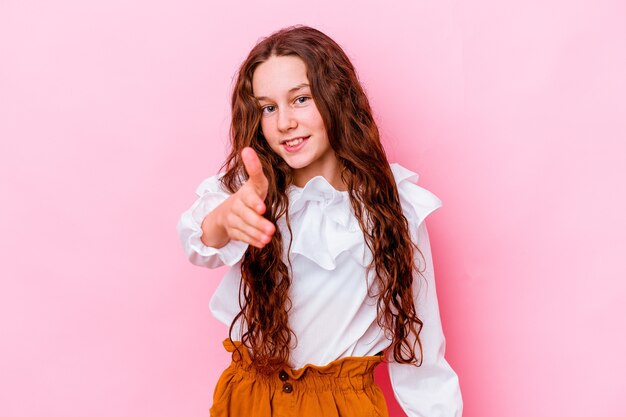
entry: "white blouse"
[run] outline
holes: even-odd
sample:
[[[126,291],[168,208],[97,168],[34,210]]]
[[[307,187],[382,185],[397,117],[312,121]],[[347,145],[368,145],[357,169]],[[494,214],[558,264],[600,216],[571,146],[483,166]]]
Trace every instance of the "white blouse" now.
[[[366,295],[373,280],[371,274],[366,280],[366,268],[372,258],[357,220],[352,211],[348,192],[337,191],[322,175],[311,179],[303,188],[292,186],[288,188],[290,221],[293,234],[290,256],[292,267],[292,282],[289,295],[293,306],[289,313],[289,324],[297,338],[297,344],[291,353],[291,365],[295,370],[307,364],[322,365],[343,357],[374,355],[388,347],[390,342],[376,322],[376,301]],[[416,184],[418,175],[396,164],[391,164],[404,214],[408,221],[411,234],[424,257],[416,255],[416,262],[424,277],[416,274],[413,286],[418,317],[424,322],[420,336],[423,350],[422,366],[396,363],[390,354],[388,368],[391,382],[397,401],[409,417],[461,417],[462,401],[458,378],[444,357],[445,341],[440,321],[429,241],[424,219],[442,204],[435,195]],[[221,187],[218,174],[203,181],[196,192],[200,198],[181,217],[177,227],[184,248],[192,264],[213,268],[228,264],[231,268],[223,278],[210,301],[210,310],[218,320],[230,326],[239,309],[240,263],[248,245],[239,241],[231,241],[220,249],[205,246],[201,241],[201,224],[205,216],[230,195]],[[290,234],[282,217],[277,223],[283,237],[286,255]],[[241,334],[241,323],[235,323],[233,338]]]

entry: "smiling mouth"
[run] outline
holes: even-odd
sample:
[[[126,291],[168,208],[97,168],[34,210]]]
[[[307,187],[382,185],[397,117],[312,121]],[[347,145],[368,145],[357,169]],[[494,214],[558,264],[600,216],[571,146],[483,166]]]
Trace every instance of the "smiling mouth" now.
[[[281,145],[286,145],[292,147],[296,146],[303,142],[305,140],[309,138],[309,136],[301,136],[303,137],[299,137],[282,141],[281,140]]]

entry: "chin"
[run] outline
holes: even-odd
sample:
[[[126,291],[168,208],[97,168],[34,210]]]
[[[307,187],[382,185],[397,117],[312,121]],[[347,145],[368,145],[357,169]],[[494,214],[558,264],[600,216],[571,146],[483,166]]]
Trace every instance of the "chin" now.
[[[308,160],[303,160],[303,158],[297,158],[283,157],[283,159],[291,169],[301,169],[307,167],[310,163],[311,162],[307,159]]]
[[[292,170],[296,170],[304,168],[309,165],[307,164],[303,164],[291,163],[287,162],[287,164]]]

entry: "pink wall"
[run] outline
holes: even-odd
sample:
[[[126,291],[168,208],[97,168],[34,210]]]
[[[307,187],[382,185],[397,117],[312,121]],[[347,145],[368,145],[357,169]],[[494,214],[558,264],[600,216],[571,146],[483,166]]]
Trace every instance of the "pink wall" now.
[[[429,220],[449,360],[460,375],[467,417],[626,416],[623,375],[626,371],[625,199],[626,161],[626,4],[622,1],[451,1],[359,2],[355,6],[324,0],[302,5],[289,1],[211,4],[203,1],[111,1],[105,2],[8,0],[0,4],[0,234],[0,299],[0,415],[15,417],[207,416],[215,379],[229,360],[219,344],[227,331],[208,314],[208,300],[223,271],[197,269],[186,261],[174,230],[179,213],[193,202],[195,185],[218,169],[225,152],[231,79],[237,67],[258,38],[278,28],[296,23],[310,24],[333,36],[350,54],[369,93],[391,158],[421,173],[421,183],[442,198],[445,207]],[[402,415],[392,403],[392,416]]]

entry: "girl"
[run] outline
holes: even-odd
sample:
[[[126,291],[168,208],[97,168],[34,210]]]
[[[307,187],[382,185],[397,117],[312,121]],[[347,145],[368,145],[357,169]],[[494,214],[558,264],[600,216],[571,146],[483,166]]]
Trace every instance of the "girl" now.
[[[462,404],[457,377],[444,358],[445,344],[440,322],[425,217],[442,204],[436,196],[415,184],[418,175],[396,164],[389,166],[367,98],[345,53],[333,40],[314,28],[299,26],[281,30],[258,43],[241,66],[232,97],[231,152],[220,175],[207,178],[196,191],[200,198],[181,217],[177,228],[191,263],[208,267],[231,266],[211,299],[210,308],[215,317],[231,327],[223,346],[232,354],[232,363],[217,382],[211,416],[387,416],[386,400],[373,380],[374,367],[386,359],[396,398],[409,417],[461,416]]]

